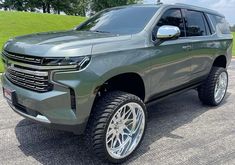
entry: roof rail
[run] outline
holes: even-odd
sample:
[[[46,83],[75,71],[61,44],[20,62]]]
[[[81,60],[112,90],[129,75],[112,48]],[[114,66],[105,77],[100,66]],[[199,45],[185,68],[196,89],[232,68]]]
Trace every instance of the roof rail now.
[[[204,7],[200,7],[195,5],[186,4],[182,3],[175,3],[175,5],[176,5],[189,6],[201,8],[202,8]]]
[[[224,15],[222,15],[218,12],[214,10],[203,7],[198,6],[194,5],[187,4],[181,3],[175,3],[175,5],[179,5],[187,7],[197,8],[205,11],[211,12],[215,14],[223,16]]]

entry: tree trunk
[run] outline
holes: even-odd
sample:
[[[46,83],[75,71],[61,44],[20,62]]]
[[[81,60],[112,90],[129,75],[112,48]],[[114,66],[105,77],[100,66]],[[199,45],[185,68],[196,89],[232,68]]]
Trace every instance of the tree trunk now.
[[[47,3],[47,13],[50,13],[50,5],[51,4]]]
[[[58,14],[60,15],[60,10],[58,10],[57,13]]]
[[[43,13],[46,13],[46,6],[44,2],[42,8],[43,6]]]
[[[82,14],[81,12],[82,16],[86,16],[86,12],[84,6],[82,9]]]

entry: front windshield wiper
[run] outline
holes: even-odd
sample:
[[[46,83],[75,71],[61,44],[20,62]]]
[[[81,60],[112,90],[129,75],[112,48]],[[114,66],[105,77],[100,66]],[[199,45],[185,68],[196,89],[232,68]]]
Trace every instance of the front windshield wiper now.
[[[104,33],[111,33],[111,32],[99,30],[88,30],[76,29],[78,31],[82,31],[91,32]]]
[[[99,30],[81,30],[77,29],[77,31],[84,31],[88,32],[101,33],[105,33],[103,34],[107,33],[105,34],[110,34],[111,32]],[[119,34],[112,33],[112,34],[119,35]]]
[[[102,33],[110,33],[110,32],[98,30],[90,30],[91,32]]]

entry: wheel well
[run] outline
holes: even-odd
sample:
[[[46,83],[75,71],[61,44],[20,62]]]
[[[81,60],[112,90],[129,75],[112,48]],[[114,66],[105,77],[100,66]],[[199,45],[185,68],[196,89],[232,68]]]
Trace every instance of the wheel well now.
[[[223,55],[221,55],[217,57],[214,61],[213,66],[226,68],[227,64],[227,61],[225,56]]]
[[[127,92],[133,94],[137,96],[144,101],[145,97],[145,88],[144,83],[142,79],[139,74],[133,73],[124,73],[126,74],[121,74],[113,77],[106,81],[103,85],[99,87],[98,91],[98,95],[102,95],[103,92],[111,91],[115,90],[119,90],[125,92]]]

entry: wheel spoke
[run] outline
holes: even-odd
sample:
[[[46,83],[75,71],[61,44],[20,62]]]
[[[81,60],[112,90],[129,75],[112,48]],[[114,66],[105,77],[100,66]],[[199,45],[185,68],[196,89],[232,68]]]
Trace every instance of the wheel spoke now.
[[[128,126],[132,126],[134,121],[132,120],[134,119],[130,119],[126,121],[125,120],[125,124],[128,128]]]
[[[124,149],[122,154],[126,154],[129,149],[130,149],[132,142],[132,138],[129,138],[126,143],[125,146],[125,151]]]
[[[130,108],[129,108],[125,114],[125,118],[123,119],[128,119],[132,113],[130,112],[132,112]]]
[[[113,140],[113,142],[111,148],[115,148],[116,145],[118,140],[117,139],[116,135]]]
[[[141,125],[142,121],[142,116],[140,116],[138,123],[135,128],[133,132],[133,134],[136,134],[138,131]]]
[[[112,130],[108,132],[107,136],[107,140],[108,144],[112,139],[113,141],[113,139],[115,135],[115,130],[112,129]]]
[[[124,130],[128,130],[127,131],[130,135],[132,133],[132,129],[131,131],[125,124]]]

